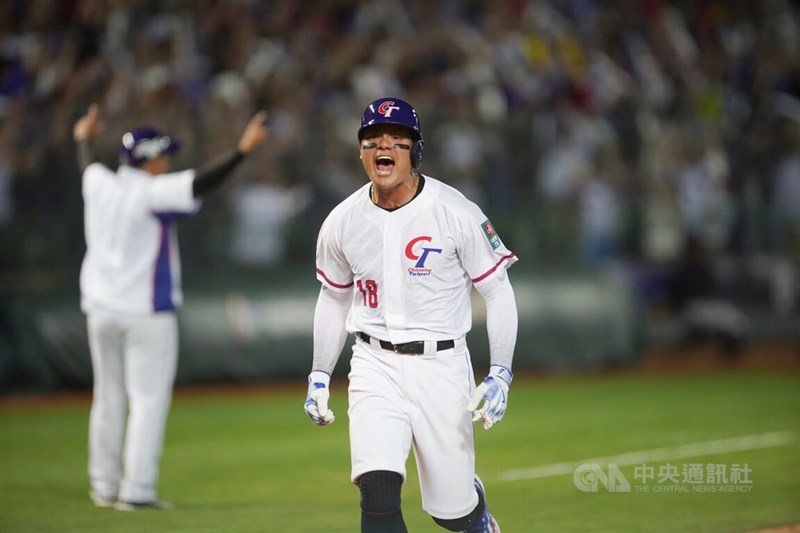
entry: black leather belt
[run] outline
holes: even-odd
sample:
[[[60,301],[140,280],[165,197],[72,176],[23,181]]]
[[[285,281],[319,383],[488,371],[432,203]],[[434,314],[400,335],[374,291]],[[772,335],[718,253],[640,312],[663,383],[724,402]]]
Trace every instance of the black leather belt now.
[[[380,345],[383,349],[394,352],[398,354],[409,355],[420,355],[424,354],[425,348],[425,341],[416,341],[399,344],[393,344],[387,341],[379,340]],[[445,340],[443,341],[437,341],[436,347],[438,351],[454,348],[455,344],[453,340]],[[355,332],[355,336],[365,342],[370,343],[371,337],[363,332]]]

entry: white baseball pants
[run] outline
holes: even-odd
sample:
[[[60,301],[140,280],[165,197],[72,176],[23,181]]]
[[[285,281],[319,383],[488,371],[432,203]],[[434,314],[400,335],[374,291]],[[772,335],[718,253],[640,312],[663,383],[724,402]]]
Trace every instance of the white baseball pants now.
[[[160,457],[162,452],[165,427],[170,404],[178,357],[178,336],[177,319],[175,313],[159,313],[151,315],[131,315],[101,311],[91,311],[88,316],[88,333],[94,377],[93,396],[89,428],[89,475],[92,489],[104,497],[137,502],[155,501]]]
[[[471,512],[479,501],[474,487],[475,469],[474,433],[470,413],[465,409],[471,393],[475,387],[470,359],[465,340],[457,339],[454,348],[435,352],[435,343],[426,343],[425,355],[400,355],[359,339],[354,343],[349,378],[349,423],[352,468],[351,477],[354,482],[364,473],[376,470],[394,471],[406,478],[406,464],[409,453],[413,447],[419,475],[423,509],[433,516],[445,519],[461,518]]]

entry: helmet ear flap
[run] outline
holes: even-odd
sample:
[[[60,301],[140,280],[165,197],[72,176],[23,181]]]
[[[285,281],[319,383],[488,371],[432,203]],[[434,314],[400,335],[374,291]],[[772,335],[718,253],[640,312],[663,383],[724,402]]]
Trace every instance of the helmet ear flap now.
[[[411,164],[414,169],[418,169],[421,165],[424,145],[424,139],[420,139],[415,142],[412,148],[411,157]]]

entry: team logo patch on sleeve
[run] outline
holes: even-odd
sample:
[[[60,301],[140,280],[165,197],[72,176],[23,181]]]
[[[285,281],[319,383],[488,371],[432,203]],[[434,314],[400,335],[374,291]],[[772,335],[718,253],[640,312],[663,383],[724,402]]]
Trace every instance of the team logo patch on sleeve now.
[[[495,231],[494,228],[489,219],[488,219],[481,224],[482,230],[489,242],[493,249],[493,250],[497,250],[502,244],[500,238]]]

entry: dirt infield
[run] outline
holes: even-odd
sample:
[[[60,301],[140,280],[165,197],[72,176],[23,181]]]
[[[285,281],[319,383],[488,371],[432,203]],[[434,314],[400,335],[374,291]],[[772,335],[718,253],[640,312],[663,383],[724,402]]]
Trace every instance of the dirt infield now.
[[[758,371],[781,370],[791,370],[800,371],[800,344],[782,343],[765,343],[744,348],[738,355],[729,355],[714,346],[708,345],[659,347],[651,348],[638,366],[638,370],[644,373],[677,372],[696,372],[726,370],[751,370]]]

